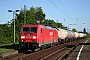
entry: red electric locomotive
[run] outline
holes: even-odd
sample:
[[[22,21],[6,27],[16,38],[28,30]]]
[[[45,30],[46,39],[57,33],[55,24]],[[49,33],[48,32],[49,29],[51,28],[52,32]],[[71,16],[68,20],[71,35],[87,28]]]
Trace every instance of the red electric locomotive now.
[[[27,25],[29,24],[26,24],[22,25],[22,26],[20,34],[20,37],[19,50],[17,51],[21,52],[23,50],[35,50],[37,48],[41,47],[45,45],[56,43],[58,42],[58,33],[56,29],[54,28],[53,28],[39,24]]]

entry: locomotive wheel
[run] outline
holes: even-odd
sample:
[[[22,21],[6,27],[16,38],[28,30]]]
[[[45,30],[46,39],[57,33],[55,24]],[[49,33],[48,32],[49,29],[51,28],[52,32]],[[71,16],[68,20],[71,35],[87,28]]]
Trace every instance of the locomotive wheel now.
[[[58,38],[58,44],[61,44],[61,40],[62,39]]]
[[[59,44],[61,41],[61,39],[59,37],[58,40]]]
[[[69,42],[68,41],[67,37],[65,40],[65,43]]]
[[[20,50],[19,48],[18,53],[22,53],[23,52],[21,48]]]
[[[19,47],[18,52],[18,53],[22,53],[23,51],[22,52],[22,47]]]
[[[40,48],[40,50],[46,49],[45,48],[45,46],[43,44]]]

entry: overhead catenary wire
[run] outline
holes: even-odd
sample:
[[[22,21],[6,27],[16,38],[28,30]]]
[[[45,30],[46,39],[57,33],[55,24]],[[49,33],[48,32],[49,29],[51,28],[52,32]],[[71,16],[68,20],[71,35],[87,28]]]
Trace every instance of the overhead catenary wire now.
[[[69,15],[72,16],[70,14],[63,4],[62,4],[60,0],[58,0],[59,2]]]
[[[49,1],[54,5],[62,12],[69,18],[70,18],[67,14],[62,11],[52,0]]]
[[[2,0],[8,3],[21,8],[21,6],[19,6],[6,0]]]
[[[59,2],[67,12],[69,15],[69,13],[62,3],[61,4],[60,0],[58,0]]]
[[[58,7],[56,8],[60,10],[58,11],[61,11],[64,15],[68,16],[66,17],[68,18],[72,21],[70,17],[62,10],[51,0],[49,1],[56,7]],[[64,21],[67,21],[65,19],[64,17]]]
[[[8,3],[21,8],[21,7],[17,5],[6,0],[2,0]],[[59,7],[50,0],[57,8],[61,11],[69,18],[70,17],[66,15]]]
[[[22,10],[23,8],[21,6],[17,5],[6,0],[2,0],[8,3],[21,8]],[[27,7],[29,6],[25,6]],[[28,8],[26,8],[26,9],[27,9]]]
[[[61,2],[62,1],[58,0],[59,2],[63,7],[66,11],[73,19],[77,19],[77,18],[73,18],[73,17],[68,11],[65,7]],[[78,18],[80,19],[81,19],[83,18]],[[77,20],[77,21],[78,21],[79,20]]]

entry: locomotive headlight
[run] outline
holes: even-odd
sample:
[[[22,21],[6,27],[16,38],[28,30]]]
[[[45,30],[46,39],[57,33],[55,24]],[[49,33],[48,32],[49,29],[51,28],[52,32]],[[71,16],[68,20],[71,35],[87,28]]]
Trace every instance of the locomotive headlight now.
[[[22,42],[24,41],[22,40],[21,40]]]
[[[36,39],[36,36],[33,36],[33,39]]]
[[[21,39],[24,39],[25,37],[26,36],[21,36]]]

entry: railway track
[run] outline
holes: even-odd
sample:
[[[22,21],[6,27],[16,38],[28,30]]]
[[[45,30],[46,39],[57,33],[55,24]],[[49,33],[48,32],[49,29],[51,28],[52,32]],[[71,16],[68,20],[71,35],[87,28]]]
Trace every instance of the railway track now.
[[[39,60],[60,60],[68,53],[66,52],[70,52],[73,48],[74,50],[75,45],[79,45],[77,44],[81,41],[76,41],[78,42],[72,42],[72,45],[65,47],[54,52],[46,56]]]
[[[18,53],[16,54],[5,57],[0,58],[0,60],[17,60],[21,58],[19,57],[23,57],[28,55],[27,53],[27,55],[22,53]]]
[[[41,50],[37,52],[31,53],[29,54],[19,53],[12,55],[6,57],[0,58],[0,60],[53,60],[51,59],[56,60],[57,59],[58,60],[63,58],[67,52],[68,52],[74,48],[69,46],[72,46],[80,44],[78,43],[85,41],[83,40],[76,40],[68,43],[62,44],[61,44],[57,46],[52,47],[47,49]]]

